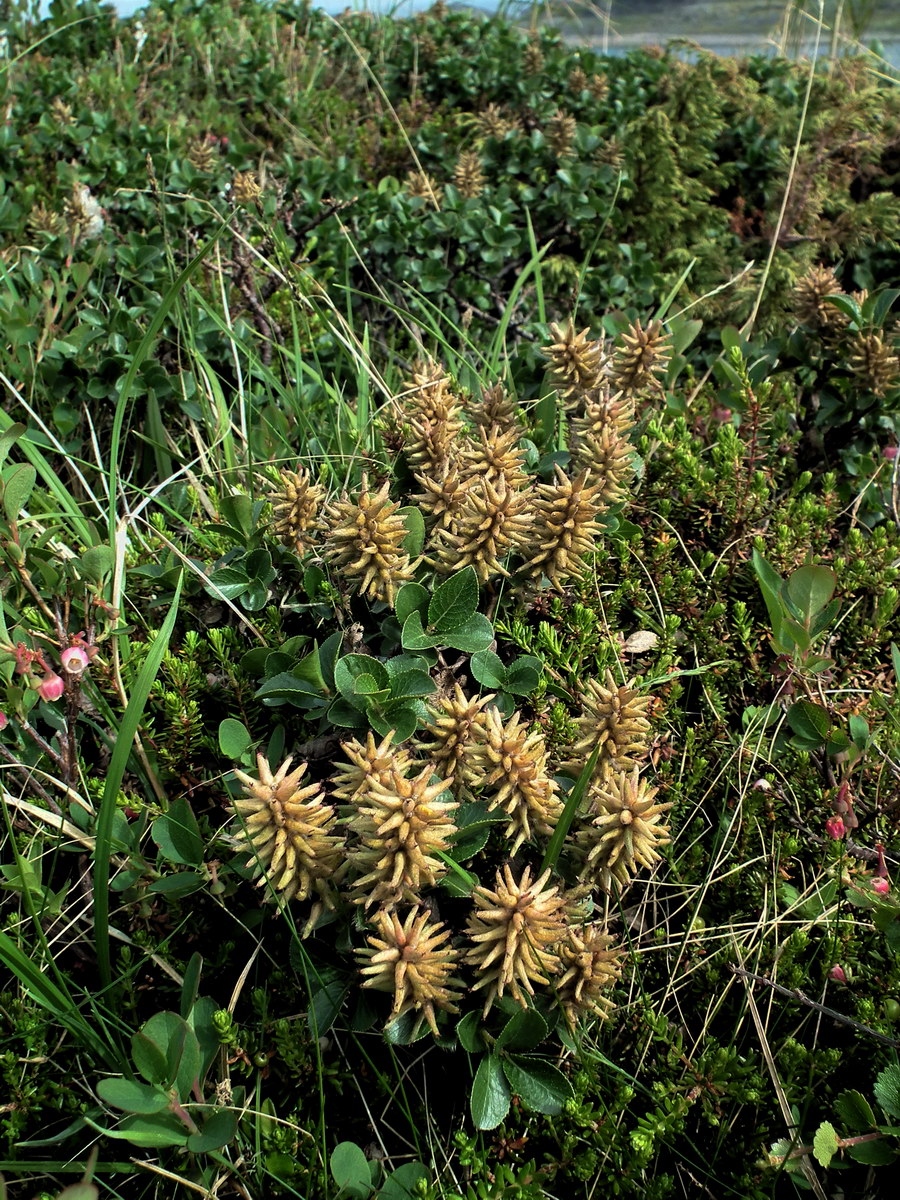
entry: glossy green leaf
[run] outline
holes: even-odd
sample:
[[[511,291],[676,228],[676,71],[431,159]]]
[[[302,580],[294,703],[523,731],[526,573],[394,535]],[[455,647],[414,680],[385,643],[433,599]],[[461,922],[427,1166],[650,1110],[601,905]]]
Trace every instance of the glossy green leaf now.
[[[451,847],[451,855],[457,863],[465,861],[481,851],[487,843],[490,835],[490,824],[483,823],[464,830],[457,831],[452,840]]]
[[[877,1077],[874,1086],[875,1099],[884,1112],[891,1117],[900,1118],[900,1066],[892,1064],[881,1071]]]
[[[783,606],[781,597],[784,581],[778,573],[755,549],[752,555],[752,562],[767,609],[775,637],[779,638],[781,622],[783,618]]]
[[[476,681],[490,691],[496,691],[501,689],[505,686],[507,675],[507,670],[498,655],[491,650],[485,649],[473,654],[469,666],[472,674]]]
[[[831,725],[831,720],[827,711],[821,706],[806,700],[799,700],[787,710],[787,723],[795,735],[794,743],[803,748],[814,749],[825,744]]]
[[[425,620],[429,598],[428,589],[417,583],[411,582],[403,585],[397,593],[395,603],[395,612],[397,619],[401,626],[412,612],[419,612]]]
[[[389,689],[390,681],[386,668],[379,660],[369,655],[349,654],[338,659],[335,665],[335,685],[343,697],[348,700],[355,695],[355,680],[362,675],[370,676],[375,684],[372,690]]]
[[[850,1158],[862,1164],[870,1166],[885,1166],[896,1161],[898,1153],[886,1140],[874,1140],[859,1143],[847,1147],[846,1152]]]
[[[241,532],[248,541],[254,531],[254,517],[253,510],[254,506],[251,497],[241,493],[227,494],[220,497],[220,508],[223,518],[231,525]]]
[[[428,1170],[420,1163],[416,1162],[402,1163],[387,1177],[378,1192],[378,1200],[414,1200],[424,1194],[420,1189],[420,1185],[427,1184],[430,1178]]]
[[[526,1108],[549,1116],[560,1115],[565,1104],[573,1095],[571,1084],[561,1071],[543,1058],[523,1055],[510,1055],[503,1058],[502,1065],[511,1090],[519,1097]]]
[[[436,685],[427,672],[422,670],[408,670],[391,675],[391,695],[396,698],[419,697],[433,694],[436,689]]]
[[[2,492],[4,509],[7,520],[11,523],[16,521],[22,511],[27,505],[36,482],[37,473],[34,467],[27,463],[20,463],[6,469],[3,473],[3,487]]]
[[[219,725],[218,732],[219,749],[226,758],[237,760],[245,753],[252,743],[252,736],[244,723],[236,718],[229,717],[222,720]]]
[[[858,327],[862,324],[862,313],[859,304],[853,297],[843,294],[833,294],[826,297],[827,301],[841,312],[854,324]]]
[[[403,541],[402,546],[406,553],[413,559],[417,558],[422,554],[426,533],[425,521],[420,508],[413,506],[404,506],[397,510],[397,515],[404,519],[408,532]]]
[[[468,620],[451,631],[446,632],[443,636],[443,641],[446,646],[471,654],[486,649],[494,639],[494,632],[492,624],[483,614],[475,613]]]
[[[200,1069],[199,1074],[201,1081],[209,1069],[220,1047],[220,1043],[212,1019],[219,1006],[213,998],[208,996],[199,996],[194,1002],[186,1019],[197,1040],[200,1050]]]
[[[308,1017],[308,1024],[314,1037],[320,1037],[330,1029],[340,1012],[351,986],[346,976],[340,973],[335,968],[322,968],[317,975],[310,973],[309,978],[310,999]]]
[[[303,679],[293,672],[282,672],[264,681],[255,694],[255,698],[264,699],[315,697],[319,695],[319,689],[307,679]]]
[[[534,1009],[523,1009],[513,1015],[502,1030],[496,1042],[497,1048],[513,1052],[526,1052],[532,1050],[547,1036],[548,1030],[547,1024],[541,1014]]]
[[[327,713],[327,719],[331,724],[346,728],[354,729],[363,727],[366,722],[363,702],[357,697],[355,705],[339,696],[329,707]]]
[[[417,610],[410,613],[403,623],[401,637],[401,644],[405,650],[425,650],[442,644],[442,639],[426,633],[424,629],[421,613]]]
[[[158,1087],[121,1077],[113,1077],[100,1080],[96,1088],[97,1094],[107,1104],[134,1114],[146,1114],[159,1112],[168,1107],[171,1101],[166,1093]]]
[[[499,1058],[491,1053],[484,1056],[479,1064],[473,1084],[470,1102],[470,1110],[473,1123],[477,1129],[488,1130],[496,1128],[505,1118],[509,1111],[511,1100],[510,1088]]]
[[[200,1049],[196,1036],[185,1021],[175,1012],[162,1012],[154,1015],[142,1026],[141,1033],[164,1053],[166,1061],[166,1084],[175,1081],[179,1096],[185,1099],[189,1096],[191,1088],[199,1073],[200,1063]]]
[[[227,565],[211,573],[206,590],[215,597],[223,597],[228,600],[234,600],[241,596],[250,585],[251,579],[245,570]]]
[[[403,706],[398,708],[392,708],[386,713],[370,711],[368,717],[373,729],[382,737],[393,731],[393,744],[398,745],[414,735],[419,725],[419,716],[415,709]]]
[[[876,1123],[873,1111],[867,1100],[859,1091],[849,1090],[841,1093],[834,1102],[834,1107],[836,1114],[850,1129],[858,1131],[867,1131],[873,1129]]]
[[[199,866],[203,859],[204,843],[195,817],[185,797],[177,797],[170,805],[167,813],[154,821],[151,827],[151,835],[163,856],[169,861],[180,865]]]
[[[320,649],[317,647],[306,655],[292,668],[292,673],[296,678],[309,683],[316,692],[324,692],[326,688],[322,667]]]
[[[370,697],[379,691],[378,683],[372,674],[364,672],[354,678],[352,686],[352,691],[354,695]],[[385,689],[381,689],[381,694],[385,696],[391,694]]]
[[[837,576],[833,570],[823,566],[805,565],[794,571],[787,580],[786,595],[789,602],[794,608],[797,619],[809,625],[815,616],[827,607],[837,585]]]
[[[317,600],[321,585],[326,582],[326,575],[319,566],[311,565],[304,570],[303,579],[303,588],[307,596],[312,600]]]
[[[84,577],[95,584],[100,584],[113,571],[115,563],[115,557],[110,547],[104,543],[90,548],[84,552],[80,559],[79,570]]]
[[[358,1200],[365,1200],[372,1191],[369,1161],[360,1147],[353,1142],[345,1141],[338,1144],[332,1152],[329,1163],[332,1176],[340,1190],[340,1194]]]
[[[384,1038],[393,1045],[410,1045],[429,1035],[429,1030],[426,1022],[419,1019],[421,1015],[411,1009],[389,1023],[384,1030]]]
[[[867,748],[869,736],[869,725],[863,717],[856,715],[851,715],[848,722],[850,735],[851,740],[858,749],[863,751]]]
[[[186,1144],[189,1151],[196,1153],[204,1153],[223,1148],[230,1144],[236,1135],[238,1124],[238,1114],[230,1109],[211,1109],[199,1132],[189,1136]],[[196,1121],[199,1117],[195,1109],[192,1114]]]
[[[485,1043],[483,1035],[484,1021],[481,1009],[468,1012],[456,1025],[456,1034],[461,1046],[469,1053],[479,1053],[484,1049]]]
[[[479,591],[477,578],[474,568],[469,566],[453,575],[438,587],[434,592],[428,606],[428,630],[445,635],[460,628],[476,613]]]
[[[16,422],[4,431],[0,437],[0,466],[1,468],[11,448],[21,437],[26,431],[26,427],[23,423]]]
[[[167,1113],[137,1115],[125,1118],[115,1130],[104,1130],[105,1136],[126,1141],[136,1146],[146,1148],[161,1148],[171,1146],[183,1146],[189,1134],[187,1127],[174,1115]]]
[[[507,670],[505,689],[516,695],[530,695],[538,687],[543,667],[541,660],[533,656],[520,656],[511,663]]]
[[[171,875],[165,876],[152,882],[147,889],[149,893],[159,895],[167,895],[174,898],[188,895],[202,887],[204,882],[203,877],[196,872],[190,871],[182,871]]]
[[[168,1087],[175,1077],[169,1074],[165,1049],[140,1029],[133,1035],[131,1041],[131,1056],[138,1073],[149,1083]]]

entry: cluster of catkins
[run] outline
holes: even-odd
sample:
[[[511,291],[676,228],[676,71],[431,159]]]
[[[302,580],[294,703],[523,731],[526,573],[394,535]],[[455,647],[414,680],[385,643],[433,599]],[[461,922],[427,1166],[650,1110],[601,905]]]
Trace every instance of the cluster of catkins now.
[[[669,358],[668,344],[658,322],[644,328],[636,321],[615,350],[575,329],[550,326],[556,340],[546,351],[550,373],[565,411],[571,466],[569,474],[557,466],[553,482],[540,482],[526,472],[522,439],[527,435],[514,403],[500,384],[485,391],[476,404],[464,404],[444,372],[432,362],[419,364],[389,413],[391,438],[399,445],[419,489],[408,501],[421,510],[430,532],[425,564],[441,576],[472,566],[482,584],[503,577],[521,592],[533,594],[548,586],[559,589],[582,574],[584,561],[601,536],[599,520],[611,506],[624,498],[632,470],[632,449],[628,437],[634,421],[634,397],[658,387],[657,375]],[[403,546],[409,531],[387,481],[375,489],[364,475],[360,491],[325,504],[322,489],[303,471],[282,473],[280,491],[272,496],[275,532],[301,555],[315,550],[343,583],[371,600],[393,605],[398,587],[411,580],[421,561],[413,561]]]
[[[834,348],[843,348],[847,365],[866,390],[881,398],[900,385],[900,356],[896,342],[885,331],[865,330],[849,331],[850,320],[846,313],[831,302],[830,297],[843,294],[843,287],[830,267],[814,264],[796,284],[792,298],[794,316]],[[852,298],[860,307],[867,298],[867,291],[861,290],[852,293]]]
[[[518,863],[519,850],[545,847],[563,810],[558,783],[551,773],[543,735],[525,727],[518,712],[504,718],[488,696],[468,698],[459,686],[434,706],[422,740],[394,747],[393,736],[344,741],[337,769],[326,782],[306,782],[307,765],[286,762],[275,772],[261,755],[256,776],[236,771],[245,794],[233,804],[241,825],[235,844],[253,855],[259,880],[290,900],[312,902],[306,933],[325,911],[360,906],[372,929],[359,956],[363,986],[393,993],[392,1021],[410,1010],[438,1036],[437,1010],[457,1013],[464,992],[483,993],[485,1015],[498,997],[508,995],[525,1008],[538,987],[551,989],[571,1027],[583,1015],[606,1016],[612,1005],[604,993],[619,975],[621,957],[602,921],[590,920],[594,895],[626,884],[638,869],[654,865],[668,837],[662,818],[667,807],[641,777],[637,760],[647,751],[647,699],[609,675],[585,688],[573,751],[575,772],[599,743],[597,768],[568,839],[562,863],[571,888],[549,869],[540,874]],[[458,814],[475,799],[503,821],[505,863],[490,884],[475,886],[465,927],[456,931],[439,919],[435,889],[448,874]]]
[[[393,994],[391,1021],[409,1012],[438,1035],[437,1012],[456,1013],[466,991],[483,996],[484,1014],[505,994],[525,1008],[538,987],[551,990],[571,1027],[582,1016],[606,1016],[612,1004],[604,994],[620,973],[621,956],[603,922],[591,919],[596,893],[610,893],[656,862],[667,839],[663,805],[640,774],[640,760],[648,753],[648,699],[610,674],[583,685],[570,760],[555,767],[576,779],[598,745],[597,767],[566,839],[559,871],[534,871],[527,858],[540,859],[565,808],[542,733],[529,728],[518,712],[505,717],[488,696],[468,697],[459,685],[433,703],[423,737],[397,746],[392,737],[345,740],[337,768],[328,780],[309,781],[306,764],[273,768],[260,756],[257,776],[236,772],[245,794],[233,804],[241,826],[235,845],[253,855],[259,880],[287,899],[311,904],[305,932],[311,931],[324,912],[359,907],[371,929],[359,954],[362,985]],[[418,367],[395,407],[393,432],[420,491],[413,497],[430,527],[426,566],[441,576],[471,565],[482,583],[503,578],[527,594],[577,578],[599,535],[598,517],[622,496],[632,466],[628,435],[638,392],[653,387],[668,355],[660,328],[637,323],[615,352],[572,328],[555,328],[548,364],[567,419],[573,474],[557,469],[555,483],[539,483],[527,475],[520,443],[524,435],[514,404],[499,386],[484,393],[476,407],[465,408],[442,371],[429,363]],[[277,533],[302,556],[315,551],[346,587],[389,605],[422,564],[404,550],[408,529],[387,483],[325,503],[322,489],[302,473],[282,475],[282,491],[273,498]],[[501,867],[490,881],[474,887],[464,927],[451,927],[439,918],[438,887],[451,870],[454,837],[470,817],[474,801],[502,828]]]

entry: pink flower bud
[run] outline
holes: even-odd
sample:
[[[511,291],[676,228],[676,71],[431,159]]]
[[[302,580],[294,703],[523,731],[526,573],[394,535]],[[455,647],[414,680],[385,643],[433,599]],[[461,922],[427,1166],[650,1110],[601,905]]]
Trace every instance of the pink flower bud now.
[[[890,460],[896,459],[898,452],[898,446],[884,446],[882,453],[884,458]]]
[[[61,662],[63,667],[70,675],[79,676],[87,669],[90,664],[89,656],[86,651],[79,646],[73,646],[61,652]]]
[[[829,977],[833,980],[839,983],[847,983],[847,977],[843,968],[838,963],[829,970]]]
[[[880,895],[886,895],[890,890],[890,885],[887,878],[878,877],[873,879],[871,885],[873,891]]]
[[[844,821],[840,815],[834,815],[827,820],[825,824],[826,832],[831,839],[840,840],[845,836],[846,832]]]
[[[8,723],[8,718],[4,712],[0,711],[0,732],[4,729]]]
[[[65,684],[63,679],[58,675],[54,673],[48,673],[41,682],[37,689],[40,696],[43,700],[50,702],[58,700],[63,694],[65,690]]]

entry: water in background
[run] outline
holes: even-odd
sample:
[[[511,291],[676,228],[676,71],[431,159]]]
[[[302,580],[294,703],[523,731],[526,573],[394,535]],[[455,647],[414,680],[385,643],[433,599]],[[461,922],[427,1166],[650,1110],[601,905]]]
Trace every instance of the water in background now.
[[[578,33],[567,32],[563,35],[574,44],[591,45],[609,54],[623,54],[640,45],[664,43],[670,35],[660,35],[652,31],[652,14],[648,14],[648,29],[646,33],[635,33],[621,38],[610,31],[608,37],[604,36],[599,18],[594,24],[584,19],[579,22]],[[776,53],[776,47],[763,34],[742,34],[735,32],[712,32],[708,34],[691,34],[691,41],[703,48],[724,56],[744,56],[759,53]],[[387,13],[402,17],[430,8],[435,0],[364,0],[318,0],[316,6],[333,15],[343,12],[349,7]],[[900,69],[900,37],[892,35],[877,40],[877,52],[889,66]],[[147,0],[110,0],[121,16],[129,16],[146,4]],[[500,7],[499,0],[469,0],[464,6],[491,12]],[[801,56],[813,54],[815,48],[814,41],[810,40],[801,45],[791,47],[792,54]],[[819,55],[826,56],[829,49],[827,33],[819,44]],[[526,0],[518,6],[525,13],[531,8]],[[513,15],[517,5],[507,3],[507,7]],[[46,13],[48,3],[44,0],[40,9]]]

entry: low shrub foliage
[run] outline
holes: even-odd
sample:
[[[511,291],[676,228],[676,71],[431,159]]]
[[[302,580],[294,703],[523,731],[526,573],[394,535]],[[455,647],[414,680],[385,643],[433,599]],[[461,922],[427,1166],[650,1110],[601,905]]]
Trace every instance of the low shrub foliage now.
[[[43,20],[14,5],[0,62],[0,383],[0,797],[1,1172],[11,1195],[183,1194],[536,1200],[539,1196],[862,1194],[898,1157],[900,621],[897,79],[859,53],[817,62],[651,48],[608,58],[543,29],[442,5],[405,20],[238,0],[160,0],[125,22],[101,5],[55,0]]]

